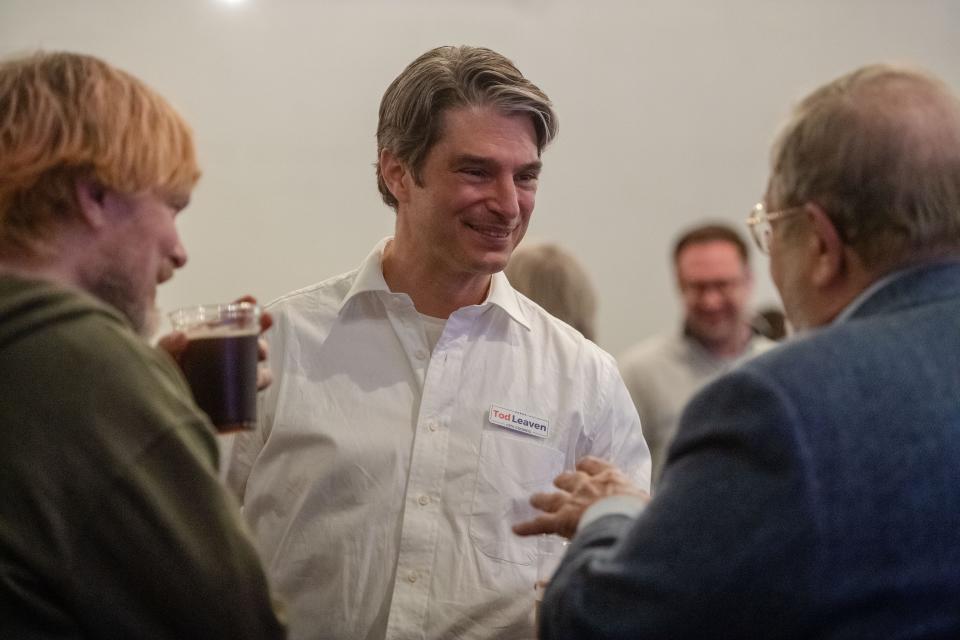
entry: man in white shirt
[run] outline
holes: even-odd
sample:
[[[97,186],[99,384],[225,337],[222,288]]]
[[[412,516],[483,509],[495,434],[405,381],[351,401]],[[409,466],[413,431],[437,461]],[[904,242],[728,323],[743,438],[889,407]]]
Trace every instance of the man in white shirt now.
[[[653,462],[653,484],[659,480],[670,444],[676,433],[681,413],[688,400],[704,385],[743,359],[771,348],[775,343],[754,332],[749,323],[749,303],[753,284],[747,245],[738,232],[724,224],[702,224],[683,232],[674,244],[673,259],[678,288],[684,308],[682,329],[651,337],[632,347],[620,357],[620,371],[639,413]]]
[[[414,60],[388,88],[380,105],[378,183],[385,202],[396,210],[396,236],[381,241],[357,270],[289,294],[270,306],[276,321],[271,343],[275,382],[263,399],[259,429],[235,441],[228,480],[238,493],[273,582],[289,602],[292,638],[532,638],[533,587],[536,578],[537,542],[512,536],[511,525],[532,516],[526,497],[588,453],[614,459],[639,486],[649,485],[650,461],[636,412],[611,357],[513,289],[501,271],[523,236],[533,209],[543,149],[557,133],[557,120],[548,98],[505,58],[489,49],[465,47],[439,47]]]

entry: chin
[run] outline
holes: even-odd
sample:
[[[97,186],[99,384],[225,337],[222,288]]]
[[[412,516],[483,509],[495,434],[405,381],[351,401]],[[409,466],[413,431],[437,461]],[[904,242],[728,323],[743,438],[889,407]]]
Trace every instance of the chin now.
[[[135,328],[140,336],[149,341],[157,332],[160,326],[161,316],[159,308],[155,306],[151,306],[142,313],[142,320]]]
[[[472,261],[473,263],[472,269],[475,273],[491,275],[504,270],[509,260],[509,254],[505,255],[495,254],[487,254]]]

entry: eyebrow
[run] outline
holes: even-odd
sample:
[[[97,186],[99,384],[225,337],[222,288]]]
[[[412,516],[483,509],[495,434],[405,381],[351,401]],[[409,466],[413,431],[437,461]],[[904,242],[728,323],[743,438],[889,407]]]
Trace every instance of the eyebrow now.
[[[454,156],[452,165],[472,165],[489,166],[499,164],[489,158],[468,154]],[[539,159],[519,167],[518,172],[535,171],[539,173],[542,169],[542,163]]]
[[[178,211],[185,209],[189,205],[191,198],[191,194],[188,192],[169,191],[161,195],[162,199],[170,206]]]

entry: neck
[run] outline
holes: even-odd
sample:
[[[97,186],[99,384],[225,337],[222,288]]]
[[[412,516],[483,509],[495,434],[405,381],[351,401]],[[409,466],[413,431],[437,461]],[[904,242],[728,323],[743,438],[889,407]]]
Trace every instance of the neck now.
[[[75,271],[67,263],[60,261],[45,260],[37,256],[30,256],[17,259],[6,259],[0,262],[0,275],[6,275],[31,280],[41,280],[69,287],[80,287]]]
[[[804,309],[798,314],[800,317],[796,323],[798,329],[809,329],[830,324],[862,293],[880,279],[901,268],[869,269],[864,266],[856,254],[849,250],[845,260],[845,269],[837,274],[834,278],[814,289]]]
[[[0,261],[0,273],[27,279],[43,280],[75,288],[83,288],[82,272],[84,264],[95,250],[90,233],[83,226],[65,224],[39,244],[28,248],[11,250],[4,246],[5,254]]]
[[[455,311],[460,308],[481,303],[486,297],[491,281],[491,274],[455,274],[411,256],[398,247],[394,238],[384,249],[381,265],[385,281],[393,292],[409,294],[418,313],[439,318],[447,318]]]
[[[739,329],[739,330],[727,338],[719,341],[708,341],[694,334],[687,332],[688,335],[695,340],[707,351],[716,358],[732,358],[740,356],[745,350],[752,336],[752,331],[749,326],[744,324]]]

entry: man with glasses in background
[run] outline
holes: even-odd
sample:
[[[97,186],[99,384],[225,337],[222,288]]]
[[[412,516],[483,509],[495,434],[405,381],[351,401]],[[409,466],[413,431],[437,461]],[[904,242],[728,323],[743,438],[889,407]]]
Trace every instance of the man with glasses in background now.
[[[822,87],[800,103],[775,144],[767,193],[748,221],[760,248],[770,252],[772,278],[800,335],[787,344],[750,360],[703,389],[686,408],[656,496],[650,501],[607,462],[589,458],[555,481],[563,493],[536,494],[531,502],[546,512],[514,529],[520,534],[576,533],[565,559],[547,589],[540,613],[541,638],[872,638],[960,637],[960,485],[957,462],[960,458],[960,101],[945,84],[926,73],[877,64],[857,70]]]
[[[755,333],[750,326],[749,303],[753,287],[747,244],[738,232],[724,224],[707,224],[686,230],[674,244],[673,259],[677,284],[685,312],[681,330],[653,336],[632,347],[620,359],[620,371],[640,415],[644,435],[650,449],[653,466],[653,484],[659,479],[670,443],[675,435],[683,407],[698,389],[740,360],[770,348],[774,343]]]

